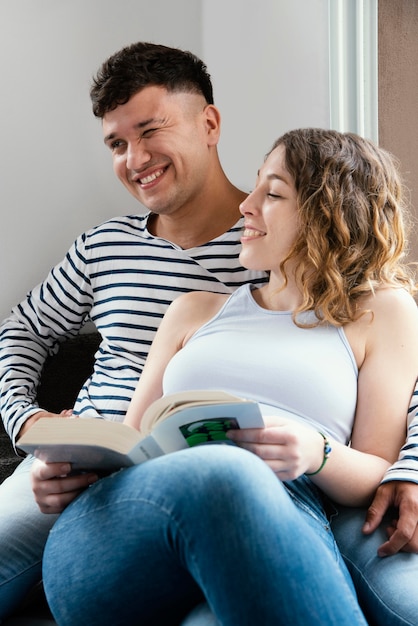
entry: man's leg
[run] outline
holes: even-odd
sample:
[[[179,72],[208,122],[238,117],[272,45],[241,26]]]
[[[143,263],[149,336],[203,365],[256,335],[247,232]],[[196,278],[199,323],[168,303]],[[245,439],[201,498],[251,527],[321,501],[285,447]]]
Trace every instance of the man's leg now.
[[[377,548],[388,539],[385,530],[393,516],[389,514],[376,531],[371,535],[367,536],[362,533],[361,529],[365,521],[366,509],[338,507],[338,514],[332,518],[331,525],[335,538],[353,579],[361,605],[370,624],[374,626],[416,626],[418,622],[418,595],[417,591],[418,571],[418,555],[403,553],[383,558],[377,556]]]
[[[30,469],[33,459],[28,457],[16,469],[13,474],[0,485],[0,620],[4,618],[17,608],[33,586],[41,580],[41,564],[43,551],[49,531],[57,517],[56,515],[46,515],[41,513],[34,499],[30,483]]]
[[[93,485],[66,509],[51,531],[44,554],[44,586],[51,609],[60,626],[78,626],[81,622],[94,626],[123,626],[133,622],[133,615],[144,625],[178,622],[205,597],[215,616],[226,626],[240,624],[287,624],[319,626],[334,623],[344,626],[365,625],[349,578],[329,531],[316,513],[304,512],[289,495],[286,489],[264,462],[249,452],[230,446],[201,446],[161,457],[105,478]]]

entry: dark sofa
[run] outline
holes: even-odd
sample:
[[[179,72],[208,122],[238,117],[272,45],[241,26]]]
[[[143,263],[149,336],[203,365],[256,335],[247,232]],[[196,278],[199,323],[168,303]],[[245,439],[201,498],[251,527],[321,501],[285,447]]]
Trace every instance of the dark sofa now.
[[[50,411],[58,413],[64,409],[72,407],[79,390],[92,371],[94,363],[94,355],[100,342],[100,335],[96,332],[81,334],[62,343],[57,354],[48,358],[43,370],[37,396],[37,400],[40,406]],[[4,626],[51,626],[56,625],[47,607],[41,586],[37,586],[22,603],[16,614],[3,621]],[[21,459],[17,457],[1,422],[0,427],[0,483],[15,469]]]

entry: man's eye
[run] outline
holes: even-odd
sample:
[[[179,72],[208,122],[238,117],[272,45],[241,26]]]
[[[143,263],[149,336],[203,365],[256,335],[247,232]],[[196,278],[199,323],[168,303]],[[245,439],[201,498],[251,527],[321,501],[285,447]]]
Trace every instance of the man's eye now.
[[[112,151],[117,151],[121,149],[125,143],[120,140],[115,140],[110,143],[109,146]]]
[[[151,128],[146,130],[145,130],[142,135],[142,138],[146,138],[150,136],[159,129],[155,128]]]

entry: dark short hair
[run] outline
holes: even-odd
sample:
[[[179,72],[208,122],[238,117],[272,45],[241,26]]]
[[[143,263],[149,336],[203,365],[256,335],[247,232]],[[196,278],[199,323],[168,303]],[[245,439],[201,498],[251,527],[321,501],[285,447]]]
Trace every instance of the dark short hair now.
[[[90,93],[94,116],[101,118],[108,112],[125,103],[134,95],[146,87],[152,85],[165,87],[169,92],[181,92],[201,94],[208,104],[213,104],[213,90],[210,76],[204,63],[191,52],[156,44],[144,42],[139,42],[128,46],[117,52],[107,59],[102,65],[94,78]]]

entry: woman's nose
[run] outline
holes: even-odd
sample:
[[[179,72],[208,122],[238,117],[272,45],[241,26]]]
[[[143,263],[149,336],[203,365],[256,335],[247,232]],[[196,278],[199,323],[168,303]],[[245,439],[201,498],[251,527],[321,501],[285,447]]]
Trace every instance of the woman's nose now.
[[[255,192],[256,191],[251,191],[253,192],[250,192],[246,199],[239,205],[239,209],[242,215],[251,214],[252,214],[256,211]]]

